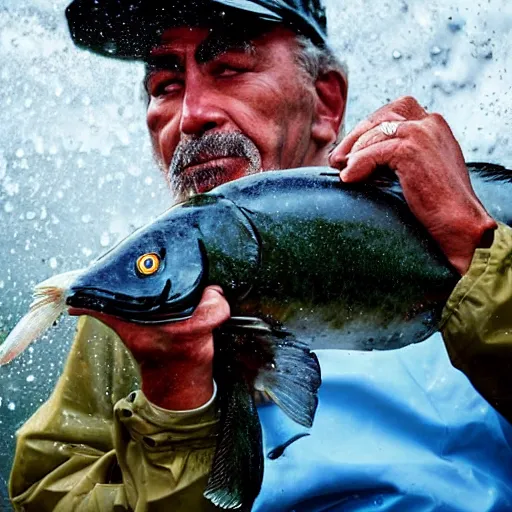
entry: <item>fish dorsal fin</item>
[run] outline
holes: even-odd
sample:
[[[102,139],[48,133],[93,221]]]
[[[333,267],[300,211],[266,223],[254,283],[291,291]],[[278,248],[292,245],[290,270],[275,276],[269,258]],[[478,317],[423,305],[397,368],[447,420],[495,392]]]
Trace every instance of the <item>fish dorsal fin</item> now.
[[[500,165],[481,162],[471,162],[466,164],[470,174],[476,174],[489,181],[498,181],[512,183],[512,171]]]

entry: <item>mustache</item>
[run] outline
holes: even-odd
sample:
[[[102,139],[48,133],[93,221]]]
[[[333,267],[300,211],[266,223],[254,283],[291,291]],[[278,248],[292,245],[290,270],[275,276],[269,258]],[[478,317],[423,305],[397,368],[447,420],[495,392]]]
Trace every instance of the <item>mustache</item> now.
[[[187,167],[197,165],[215,159],[233,157],[246,159],[248,163],[247,175],[261,171],[261,157],[259,151],[253,142],[244,134],[237,132],[229,133],[214,133],[186,139],[180,142],[175,151],[168,170],[168,178],[175,196],[191,195],[196,189],[197,181],[201,179],[201,173],[197,176],[187,176],[184,172]],[[220,182],[223,169],[216,167],[214,175],[207,177],[214,187],[216,182]]]

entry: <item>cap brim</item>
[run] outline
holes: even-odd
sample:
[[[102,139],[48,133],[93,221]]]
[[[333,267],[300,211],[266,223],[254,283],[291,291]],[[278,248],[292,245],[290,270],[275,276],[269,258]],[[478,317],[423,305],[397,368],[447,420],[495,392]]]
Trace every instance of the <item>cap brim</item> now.
[[[116,58],[136,60],[142,60],[147,56],[148,52],[156,43],[164,30],[176,26],[229,26],[230,24],[244,22],[241,16],[255,17],[262,22],[283,23],[285,14],[289,23],[294,14],[279,8],[279,2],[272,2],[276,7],[271,10],[256,0],[172,0],[173,8],[169,8],[170,0],[101,0],[74,0],[65,11],[72,39],[76,45],[99,54]],[[296,14],[298,29],[302,24],[303,32],[317,42],[323,43],[324,36],[319,28],[313,27]]]

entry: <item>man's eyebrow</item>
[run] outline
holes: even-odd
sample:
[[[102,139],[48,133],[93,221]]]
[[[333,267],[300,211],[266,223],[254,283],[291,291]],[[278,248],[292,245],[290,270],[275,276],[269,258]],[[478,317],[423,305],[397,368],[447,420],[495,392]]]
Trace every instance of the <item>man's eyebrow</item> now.
[[[207,37],[197,48],[195,56],[197,63],[204,64],[215,59],[224,53],[231,51],[237,51],[249,54],[255,54],[255,46],[249,38],[239,37],[235,37],[224,34],[214,33]]]
[[[178,55],[171,53],[167,53],[163,52],[152,54],[146,57],[145,64],[146,74],[156,70],[169,70],[182,72],[184,71],[184,67],[182,59]]]
[[[237,37],[224,34],[212,33],[199,45],[195,53],[195,59],[200,64],[206,63],[229,51],[240,51],[250,54],[255,54],[256,51],[255,46],[250,38],[241,36]],[[144,86],[147,90],[147,82],[152,72],[163,70],[168,70],[183,73],[185,69],[183,58],[163,46],[156,49],[145,58],[145,73]]]

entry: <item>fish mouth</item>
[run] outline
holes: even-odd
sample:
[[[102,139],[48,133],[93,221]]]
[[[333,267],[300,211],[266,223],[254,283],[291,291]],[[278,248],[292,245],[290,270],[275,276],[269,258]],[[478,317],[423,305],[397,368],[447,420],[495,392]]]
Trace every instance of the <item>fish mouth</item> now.
[[[85,314],[93,312],[114,316],[130,322],[142,324],[158,324],[182,321],[191,317],[198,303],[193,293],[173,307],[171,304],[162,303],[162,295],[167,295],[166,289],[159,297],[137,299],[132,297],[99,289],[71,288],[66,299],[70,314]]]

